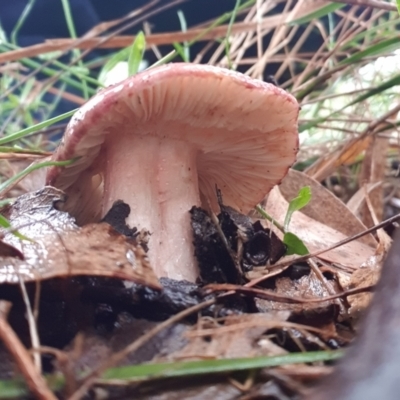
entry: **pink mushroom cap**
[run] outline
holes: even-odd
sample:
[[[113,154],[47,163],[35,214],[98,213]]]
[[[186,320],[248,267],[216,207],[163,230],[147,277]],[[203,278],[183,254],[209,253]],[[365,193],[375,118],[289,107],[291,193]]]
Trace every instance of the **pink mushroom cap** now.
[[[274,85],[253,79],[240,73],[213,66],[190,64],[170,64],[142,72],[99,92],[75,113],[53,158],[55,162],[80,157],[70,166],[49,168],[46,183],[67,192],[68,197],[66,208],[81,224],[100,220],[116,200],[123,200],[131,206],[131,213],[127,221],[130,225],[150,231],[149,256],[157,275],[194,281],[198,273],[193,252],[189,210],[194,204],[218,212],[216,186],[222,191],[224,204],[246,213],[262,200],[275,184],[279,184],[295,160],[298,149],[297,121],[299,105],[293,96]]]

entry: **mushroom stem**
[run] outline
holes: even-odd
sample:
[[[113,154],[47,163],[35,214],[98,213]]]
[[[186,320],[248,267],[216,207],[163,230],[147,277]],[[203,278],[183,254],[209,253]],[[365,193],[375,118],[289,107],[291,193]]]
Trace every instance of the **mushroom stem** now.
[[[178,140],[161,138],[148,135],[133,135],[125,134],[115,141],[109,140],[107,147],[107,165],[105,169],[103,215],[108,211],[116,200],[122,200],[131,206],[131,213],[126,222],[132,226],[149,231],[151,235],[149,241],[149,258],[155,272],[159,277],[167,277],[177,279],[185,279],[194,282],[198,274],[196,261],[194,255],[189,211],[193,205],[199,206],[200,202],[196,161],[198,152],[193,146]]]

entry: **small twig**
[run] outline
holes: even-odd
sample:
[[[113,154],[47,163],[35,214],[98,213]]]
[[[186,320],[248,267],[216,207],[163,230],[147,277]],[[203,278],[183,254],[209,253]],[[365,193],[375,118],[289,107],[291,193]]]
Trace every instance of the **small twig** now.
[[[234,292],[243,294],[271,301],[292,304],[317,303],[334,300],[356,294],[373,291],[375,286],[371,285],[354,289],[350,289],[341,293],[338,293],[334,295],[317,298],[304,298],[280,295],[272,291],[264,289],[257,289],[253,287],[249,287],[229,284],[210,284],[204,288],[210,292],[229,291],[223,295],[230,295]]]
[[[0,338],[9,352],[13,357],[22,374],[23,375],[28,386],[31,391],[37,399],[46,400],[57,400],[57,397],[52,393],[43,377],[34,365],[31,357],[7,321],[7,315],[12,303],[4,301],[0,301]]]

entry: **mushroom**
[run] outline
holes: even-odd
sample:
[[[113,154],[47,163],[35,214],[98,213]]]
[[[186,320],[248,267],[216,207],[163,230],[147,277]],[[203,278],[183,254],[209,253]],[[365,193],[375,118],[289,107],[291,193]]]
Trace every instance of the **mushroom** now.
[[[60,144],[53,157],[54,162],[79,157],[73,164],[63,167],[51,167],[47,174],[47,183],[66,192],[70,196],[65,208],[81,223],[99,220],[110,209],[116,200],[122,200],[131,206],[127,224],[150,231],[149,258],[157,275],[178,279],[196,280],[197,270],[192,241],[189,210],[196,205],[218,211],[218,204],[215,193],[216,186],[221,190],[225,204],[247,214],[284,177],[295,159],[298,148],[297,120],[299,107],[294,97],[274,85],[253,79],[240,73],[217,67],[182,63],[163,66],[147,70],[101,91],[78,110],[71,120]]]

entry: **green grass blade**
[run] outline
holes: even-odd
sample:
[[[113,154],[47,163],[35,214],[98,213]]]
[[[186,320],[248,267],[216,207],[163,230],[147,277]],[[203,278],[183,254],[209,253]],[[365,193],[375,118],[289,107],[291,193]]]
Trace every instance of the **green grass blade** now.
[[[232,63],[230,57],[230,39],[231,35],[232,27],[235,21],[239,7],[241,2],[240,0],[236,0],[235,6],[232,12],[229,22],[225,39],[225,54],[227,58],[228,62],[228,69],[232,69]]]
[[[182,59],[186,62],[190,62],[190,48],[189,44],[187,41],[183,42],[182,51],[183,54],[181,55]],[[182,33],[187,31],[187,24],[186,19],[183,12],[180,10],[178,10],[177,13],[180,23]]]
[[[39,151],[34,151],[30,149],[26,149],[19,147],[12,147],[0,146],[0,153],[18,153],[27,154],[40,155],[44,156],[48,155],[48,153],[43,151],[37,150]]]
[[[134,41],[132,45],[129,50],[128,65],[128,75],[130,76],[135,75],[139,71],[140,65],[143,59],[143,57],[146,47],[146,41],[144,33],[141,30],[136,36]]]
[[[290,22],[290,25],[302,25],[316,19],[319,19],[339,9],[343,8],[346,5],[342,3],[331,3],[316,10],[298,19],[294,20]]]
[[[20,381],[9,380],[7,381],[0,381],[0,399],[20,399],[22,398],[28,394],[28,390],[25,384],[26,383],[24,383]]]
[[[23,25],[31,11],[36,0],[29,0],[29,1],[24,8],[11,34],[11,42],[16,45],[17,43],[17,38],[19,31]]]
[[[351,65],[356,63],[368,57],[376,57],[382,55],[391,53],[400,48],[400,41],[398,37],[394,37],[386,40],[382,40],[378,43],[374,45],[370,45],[364,50],[358,52],[346,58],[339,63],[339,65]]]
[[[299,126],[299,131],[300,133],[310,129],[326,121],[326,120],[343,111],[347,108],[358,103],[360,103],[387,90],[400,85],[400,73],[391,78],[374,88],[367,91],[359,96],[354,100],[350,102],[341,108],[333,112],[329,115],[324,117],[314,119],[314,120],[304,123]]]
[[[7,229],[11,227],[11,225],[7,219],[3,216],[0,213],[0,226]]]
[[[50,77],[59,76],[59,80],[65,83],[74,88],[79,89],[83,89],[81,83],[67,76],[60,75],[61,72],[48,67],[41,67],[40,63],[34,60],[27,58],[23,58],[18,61],[22,64],[30,68],[34,69],[41,68],[41,72],[46,75]],[[91,77],[80,74],[81,69],[72,68],[54,59],[51,63],[58,67],[82,80],[85,80],[89,83],[93,83],[96,87],[103,86],[101,83]],[[7,52],[10,48],[13,49],[19,48],[9,44],[5,44],[1,43],[0,46],[0,52]],[[96,90],[90,87],[88,87],[89,94],[94,95],[96,92]]]
[[[154,378],[179,377],[194,375],[239,371],[299,363],[334,360],[343,356],[342,351],[321,351],[319,352],[295,353],[280,356],[233,359],[222,359],[154,364],[146,364],[131,366],[114,368],[105,372],[102,379],[126,379],[132,381],[139,381]]]
[[[231,372],[278,366],[282,365],[300,363],[306,363],[337,360],[343,356],[343,351],[317,351],[319,352],[297,353],[289,354],[281,356],[250,358],[196,361],[186,362],[180,362],[156,364],[144,364],[132,366],[113,368],[105,372],[102,379],[109,380],[116,379],[133,381],[141,381],[154,378],[181,377],[195,375]],[[18,399],[27,394],[27,390],[24,383],[18,380],[11,380],[7,381],[0,381],[0,399]],[[59,375],[45,377],[50,389],[54,391],[62,389],[66,379]]]
[[[0,226],[6,229],[11,230],[12,234],[13,234],[20,239],[23,240],[32,241],[29,238],[23,235],[16,230],[12,230],[12,227],[10,223],[5,217],[0,214]]]
[[[0,185],[0,193],[1,193],[8,188],[7,187],[13,184],[20,179],[24,177],[30,173],[41,168],[52,166],[66,166],[71,164],[76,161],[76,157],[75,159],[55,162],[56,161],[47,161],[40,163],[32,165],[20,172],[16,174],[12,177],[8,179],[1,184]]]
[[[24,138],[35,133],[40,130],[52,125],[60,121],[70,117],[78,110],[76,109],[68,112],[47,120],[37,124],[1,138],[0,139],[0,146],[22,138]]]

